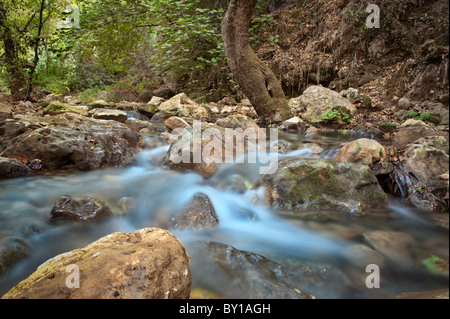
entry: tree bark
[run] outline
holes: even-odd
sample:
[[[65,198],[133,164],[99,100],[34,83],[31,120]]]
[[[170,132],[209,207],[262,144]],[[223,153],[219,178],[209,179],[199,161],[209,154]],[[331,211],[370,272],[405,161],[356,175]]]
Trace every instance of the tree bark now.
[[[243,91],[254,107],[261,119],[267,122],[280,122],[286,119],[290,116],[290,112],[285,95],[283,91],[280,83],[268,66],[259,59],[250,44],[249,37],[249,28],[253,13],[257,0],[231,0],[227,11],[223,20],[221,29],[224,42],[225,53],[227,57],[228,64],[232,72],[235,79]]]

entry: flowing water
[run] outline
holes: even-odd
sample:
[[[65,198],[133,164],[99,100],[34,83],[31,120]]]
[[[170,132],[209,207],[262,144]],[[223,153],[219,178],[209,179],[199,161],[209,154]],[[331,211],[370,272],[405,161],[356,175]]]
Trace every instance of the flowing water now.
[[[204,288],[222,297],[233,298],[247,297],[246,293],[222,283],[229,281],[233,273],[224,278],[223,272],[209,273],[205,264],[212,262],[198,243],[213,242],[223,243],[243,251],[252,252],[254,257],[261,255],[279,265],[279,269],[291,270],[305,265],[321,273],[320,278],[310,283],[311,291],[317,298],[390,298],[405,291],[421,291],[448,288],[448,276],[430,272],[421,261],[432,255],[448,258],[448,231],[434,226],[423,213],[410,208],[400,198],[391,198],[388,210],[356,216],[333,212],[304,212],[298,215],[291,212],[277,212],[261,203],[262,192],[250,188],[242,193],[227,190],[227,178],[238,175],[244,179],[248,185],[254,185],[259,173],[257,164],[232,164],[225,167],[208,180],[194,173],[179,173],[161,168],[158,164],[169,148],[155,137],[149,137],[148,141],[154,148],[140,152],[136,165],[132,167],[13,179],[0,182],[0,235],[23,237],[29,248],[29,257],[15,264],[0,281],[0,296],[27,277],[43,262],[61,253],[85,246],[103,236],[115,232],[132,232],[145,227],[167,227],[170,218],[187,205],[198,191],[208,195],[220,220],[219,226],[212,230],[186,230],[168,229],[182,241],[191,257],[193,288]],[[55,225],[48,220],[54,202],[63,195],[101,198],[118,207],[119,198],[132,197],[135,203],[130,212],[94,224],[76,224],[70,223]],[[376,230],[406,232],[416,240],[417,245],[407,252],[401,251],[396,258],[383,258],[380,267],[380,289],[368,289],[364,282],[371,273],[366,273],[366,266],[373,261],[361,247],[368,247],[362,233]],[[289,142],[289,153],[279,157],[312,158],[334,158],[341,142],[356,138],[351,136],[336,135],[324,136],[315,142],[303,140],[296,134],[284,134],[281,138]],[[286,273],[280,275],[280,280],[289,281]],[[331,275],[325,276],[325,270]]]

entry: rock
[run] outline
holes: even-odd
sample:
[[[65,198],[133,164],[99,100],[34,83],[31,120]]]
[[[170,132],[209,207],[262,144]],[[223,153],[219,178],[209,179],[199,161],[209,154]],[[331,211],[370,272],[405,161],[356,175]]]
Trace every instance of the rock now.
[[[332,161],[321,159],[286,159],[279,162],[278,169],[275,174],[261,176],[256,183],[256,187],[265,187],[266,204],[270,205],[276,209],[295,210],[326,210],[359,214],[372,209],[382,209],[387,207],[387,196],[381,188],[373,172],[368,166],[351,163],[336,163]]]
[[[204,243],[198,242],[194,249],[192,260],[194,264],[193,268],[199,273],[197,285],[214,291],[226,298],[263,299],[313,299],[315,297],[305,292],[301,286],[301,279],[306,281],[311,280],[312,275],[318,275],[316,271],[309,277],[304,273],[301,277],[297,276],[301,271],[294,272],[268,259],[261,255],[245,251],[237,250],[236,248],[220,243],[208,241]],[[201,256],[202,263],[196,262],[197,255]]]
[[[138,97],[138,101],[144,103],[148,103],[151,99],[153,96],[152,92],[144,89],[144,90],[139,93]]]
[[[254,129],[256,133],[256,131],[260,128],[259,127],[256,122],[252,119],[244,115],[238,114],[233,114],[235,115],[230,115],[225,118],[222,118],[216,121],[216,125],[226,128],[231,128],[233,129],[240,128],[245,131],[247,129]]]
[[[116,109],[124,111],[132,111],[137,110],[140,104],[140,103],[125,101],[121,101],[116,105]]]
[[[219,219],[210,200],[208,196],[202,193],[197,193],[188,205],[175,217],[171,219],[170,227],[181,229],[187,228],[198,229],[212,229],[216,227],[219,223]]]
[[[87,115],[87,113],[85,109],[79,107],[75,107],[68,104],[56,101],[51,103],[44,109],[43,114],[46,115],[55,115],[64,113],[69,112],[75,113],[83,115]]]
[[[102,200],[89,198],[77,200],[72,198],[68,196],[63,196],[55,202],[50,215],[51,220],[66,220],[80,222],[85,222],[96,221],[101,220],[114,214],[110,207],[104,202]]]
[[[226,131],[227,129],[218,125],[204,122],[198,122],[184,129],[171,144],[170,148],[162,161],[162,165],[171,169],[182,172],[191,171],[195,172],[206,178],[210,177],[219,170],[220,166],[225,163],[231,163],[239,156],[247,152],[248,140],[247,136],[238,131],[232,130],[227,139]],[[233,138],[232,133],[238,142],[227,143],[228,139]]]
[[[398,100],[397,105],[399,109],[406,110],[410,108],[411,104],[411,103],[408,98],[403,97]]]
[[[90,113],[94,119],[111,120],[112,120],[123,123],[127,120],[127,113],[121,110],[111,109],[103,109],[97,108]]]
[[[139,105],[137,110],[142,114],[150,118],[151,118],[156,114],[157,110],[157,106],[156,106],[152,104],[142,104],[140,105]]]
[[[280,129],[286,130],[289,131],[300,131],[304,129],[304,122],[298,117],[293,117],[285,121],[280,125]]]
[[[337,155],[334,160],[337,162],[356,163],[367,165],[372,168],[374,164],[380,161],[384,161],[386,158],[386,152],[384,148],[381,144],[374,140],[365,138],[361,138],[346,144],[340,149]]]
[[[139,132],[143,129],[147,129],[150,131],[155,131],[156,128],[155,128],[153,124],[147,121],[139,120],[135,120],[129,119],[124,122],[125,126],[126,125],[134,132]]]
[[[350,102],[355,103],[360,103],[362,100],[362,98],[358,90],[354,88],[349,88],[346,90],[344,90],[339,93],[342,97],[346,97]]]
[[[0,179],[5,178],[12,178],[31,175],[32,173],[32,169],[20,161],[19,160],[2,157],[0,155]]]
[[[319,136],[319,129],[316,128],[312,126],[306,130],[304,137],[310,139],[317,139]]]
[[[176,95],[175,94],[170,88],[163,88],[156,90],[153,92],[153,96],[159,97],[165,99],[169,99]]]
[[[178,129],[182,129],[186,127],[191,126],[183,119],[175,116],[171,116],[173,117],[168,118],[164,123],[169,130],[171,131],[178,128]]]
[[[406,185],[401,186],[407,189],[407,201],[413,206],[428,210],[439,210],[441,206],[439,202],[445,195],[447,191],[447,182],[439,177],[448,171],[449,163],[449,141],[443,137],[436,136],[423,138],[418,140],[409,146],[405,153],[403,163],[403,167]]]
[[[285,263],[281,264],[273,261],[262,255],[247,251],[239,250],[234,247],[221,243],[207,241],[209,242],[197,242],[194,247],[190,247],[192,252],[193,271],[198,273],[197,280],[197,285],[220,294],[225,298],[262,299],[291,299],[334,298],[350,287],[350,281],[345,274],[332,266],[294,260],[290,264]]]
[[[110,104],[109,103],[104,101],[105,100],[97,100],[90,103],[89,104],[89,109],[102,108],[106,108],[110,106]]]
[[[104,167],[122,167],[128,165],[134,160],[134,156],[141,141],[139,135],[131,130],[124,124],[114,121],[97,120],[71,113],[66,113],[61,115],[42,118],[27,115],[8,122],[0,122],[0,150],[4,150],[4,156],[12,158],[20,154],[29,159],[39,159],[45,169],[68,168],[76,168],[82,170],[86,170]]]
[[[8,106],[2,103],[0,103],[0,121],[2,121],[6,119],[12,119],[13,117],[12,109]]]
[[[182,134],[178,135],[176,139],[172,143],[167,153],[162,161],[162,165],[174,170],[182,172],[191,171],[198,173],[206,178],[210,177],[219,169],[218,164],[223,163],[225,144],[224,146],[225,129],[217,125],[202,122],[199,127],[195,126],[191,126],[184,129]],[[198,130],[202,133],[209,129],[213,129],[210,132],[214,134],[213,139],[218,142],[213,144],[218,148],[218,152],[210,152],[207,154],[201,154],[201,159],[194,162],[194,130]],[[206,145],[211,142],[201,138],[199,150],[202,151]],[[184,160],[181,153],[184,150],[188,151]]]
[[[411,126],[400,128],[398,132],[394,136],[393,142],[393,146],[397,148],[403,148],[408,145],[422,138],[433,136],[448,136],[448,133],[439,131],[426,125],[427,126],[422,126]]]
[[[442,289],[440,290],[427,291],[413,292],[408,292],[402,293],[394,297],[394,299],[449,299],[449,289]]]
[[[131,233],[114,233],[104,237],[85,247],[54,257],[43,264],[29,277],[14,287],[1,298],[5,299],[184,299],[189,298],[192,280],[189,265],[189,258],[183,245],[177,238],[167,231],[155,228],[147,228]],[[80,275],[80,289],[67,287],[67,283],[74,271],[68,271],[70,264],[78,267]],[[73,284],[75,280],[68,283]]]
[[[238,103],[231,97],[227,97],[229,96],[225,97],[219,102],[219,103],[223,105],[234,106],[236,106]]]
[[[149,102],[147,104],[156,106],[157,107],[163,102],[164,102],[165,99],[160,97],[154,96],[153,96]]]
[[[346,99],[342,97],[336,92],[318,85],[314,85],[307,88],[299,98],[290,99],[288,103],[292,114],[300,114],[303,120],[309,123],[312,123],[325,122],[321,117],[329,111],[336,110],[343,114],[346,114],[352,117],[357,114],[357,109]]]
[[[0,236],[0,278],[8,271],[10,267],[27,257],[29,253],[29,246],[27,242],[23,238],[15,236]]]
[[[373,105],[372,103],[372,99],[367,95],[361,95],[361,102],[360,107],[366,109],[371,109]]]
[[[391,259],[395,260],[399,262],[406,262],[411,261],[411,248],[417,244],[416,240],[410,235],[406,233],[377,230],[378,231],[368,231],[363,234],[363,236],[368,243],[376,250],[385,256]]]
[[[195,118],[208,117],[209,113],[208,113],[207,109],[199,105],[190,99],[183,93],[181,93],[171,98],[171,99],[160,104],[157,110],[161,111],[167,115],[193,117]]]
[[[420,120],[411,119],[407,119],[405,122],[400,125],[400,128],[413,127],[429,127],[426,123]]]

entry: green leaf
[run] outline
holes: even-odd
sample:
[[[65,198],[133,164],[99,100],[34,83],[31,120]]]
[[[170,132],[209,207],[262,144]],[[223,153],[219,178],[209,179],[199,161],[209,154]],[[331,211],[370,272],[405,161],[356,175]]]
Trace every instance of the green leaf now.
[[[430,257],[423,260],[422,259],[422,263],[427,269],[427,270],[434,274],[449,274],[449,265],[448,260],[446,261],[436,256],[432,255]]]

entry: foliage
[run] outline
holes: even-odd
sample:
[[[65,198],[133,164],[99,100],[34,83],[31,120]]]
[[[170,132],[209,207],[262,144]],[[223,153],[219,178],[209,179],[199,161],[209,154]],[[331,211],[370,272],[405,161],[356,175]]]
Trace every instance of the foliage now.
[[[342,112],[338,109],[334,108],[330,109],[328,109],[323,112],[318,118],[327,122],[339,122],[350,123],[351,121],[351,116],[347,114]]]

